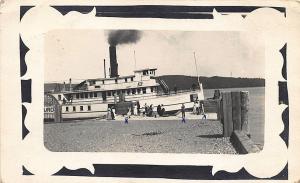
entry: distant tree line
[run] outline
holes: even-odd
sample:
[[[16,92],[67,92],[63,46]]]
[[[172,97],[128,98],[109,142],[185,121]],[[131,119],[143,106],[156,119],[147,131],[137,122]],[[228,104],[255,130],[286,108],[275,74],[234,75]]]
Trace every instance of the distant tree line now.
[[[204,89],[209,89],[230,88],[234,88],[253,87],[264,87],[265,85],[265,79],[261,78],[245,78],[221,77],[217,76],[211,77],[205,77],[201,76],[200,78],[199,76],[200,81],[202,84]],[[191,89],[194,87],[199,88],[198,84],[198,80],[197,77],[180,75],[163,75],[165,76],[160,76],[160,79],[164,80],[172,91],[175,85],[177,90],[182,90]]]

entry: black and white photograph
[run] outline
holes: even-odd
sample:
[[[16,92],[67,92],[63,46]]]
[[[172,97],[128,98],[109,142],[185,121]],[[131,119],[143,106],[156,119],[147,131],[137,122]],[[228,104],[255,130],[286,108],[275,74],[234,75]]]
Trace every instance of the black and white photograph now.
[[[192,153],[215,154],[243,154],[259,152],[263,148],[264,140],[264,116],[265,94],[264,65],[265,65],[263,44],[240,32],[228,31],[207,31],[125,30],[55,30],[47,33],[45,43],[46,54],[45,63],[44,108],[44,144],[50,151],[59,152],[137,152],[160,153]]]
[[[300,128],[299,119],[299,64],[300,56],[298,50],[300,41],[299,4],[295,1],[213,1],[185,0],[149,1],[61,0],[47,1],[25,0],[21,1],[0,1],[0,62],[0,132],[0,182],[63,182],[81,183],[98,182],[207,182],[217,180],[235,182],[245,181],[268,182],[299,182],[299,150],[300,142],[297,134]]]

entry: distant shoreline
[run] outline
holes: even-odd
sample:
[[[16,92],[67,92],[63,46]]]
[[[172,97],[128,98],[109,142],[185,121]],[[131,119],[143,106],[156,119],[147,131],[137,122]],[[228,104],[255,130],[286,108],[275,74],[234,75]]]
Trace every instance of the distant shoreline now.
[[[265,87],[265,79],[261,78],[243,78],[237,77],[239,78],[231,77],[224,77],[218,76],[208,77],[200,76],[199,79],[203,86],[203,89],[213,89],[232,88],[236,88],[257,87]],[[198,86],[198,79],[196,76],[174,75],[166,75],[158,77],[164,80],[171,90],[176,86],[178,90],[183,89],[191,89],[193,84],[197,86]]]
[[[248,86],[244,87],[236,87],[222,88],[202,88],[205,90],[223,90],[230,89],[233,88],[231,89],[242,88],[263,88],[266,86],[253,86],[247,87]]]

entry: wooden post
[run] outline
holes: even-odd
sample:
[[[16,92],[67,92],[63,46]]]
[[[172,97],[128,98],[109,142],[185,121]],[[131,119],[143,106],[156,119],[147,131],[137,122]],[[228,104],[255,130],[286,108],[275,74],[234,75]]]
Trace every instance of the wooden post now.
[[[217,120],[221,121],[221,101],[219,98],[217,101],[217,105],[216,103],[217,107]]]
[[[241,92],[231,92],[232,104],[232,113],[233,129],[236,130],[242,130],[241,119]]]
[[[62,122],[63,121],[62,116],[62,106],[58,104],[54,105],[54,122]]]
[[[219,107],[220,111],[219,110],[220,115],[218,116],[220,116],[220,120],[223,125],[224,125],[224,121],[223,108],[223,101],[221,98],[220,103],[220,109]]]
[[[241,94],[241,121],[242,129],[248,136],[250,133],[250,131],[248,121],[249,102],[249,92],[247,91],[242,91]]]
[[[230,137],[233,131],[232,113],[232,104],[231,93],[229,92],[223,92],[222,95],[222,99],[223,103],[222,108],[223,106],[223,136],[226,137]]]

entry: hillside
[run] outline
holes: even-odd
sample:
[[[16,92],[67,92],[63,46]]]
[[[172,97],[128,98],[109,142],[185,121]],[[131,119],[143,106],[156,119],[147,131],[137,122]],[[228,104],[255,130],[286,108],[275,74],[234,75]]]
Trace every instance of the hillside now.
[[[216,76],[212,77],[205,77],[201,76],[200,78],[199,76],[200,81],[202,84],[204,89],[208,89],[229,88],[233,88],[252,87],[264,87],[265,85],[265,79],[257,78],[243,78],[223,77]],[[172,90],[176,84],[177,89],[179,90],[192,88],[193,84],[197,85],[198,81],[197,82],[197,77],[188,76],[180,75],[167,75],[163,76],[158,77],[162,79],[163,79],[169,87]]]

